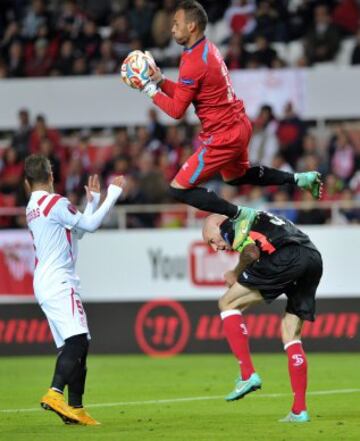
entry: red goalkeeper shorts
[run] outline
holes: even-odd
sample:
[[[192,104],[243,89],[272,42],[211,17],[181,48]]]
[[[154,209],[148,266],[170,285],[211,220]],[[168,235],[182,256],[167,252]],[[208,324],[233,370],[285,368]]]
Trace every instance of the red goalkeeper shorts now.
[[[248,150],[248,145],[252,132],[252,125],[248,118],[244,113],[241,123],[237,124],[234,128],[226,132],[214,135],[202,140],[202,144],[193,155],[189,157],[175,177],[178,184],[185,188],[190,188],[195,187],[199,184],[208,180],[217,173],[220,173],[225,182],[241,177],[249,167]]]

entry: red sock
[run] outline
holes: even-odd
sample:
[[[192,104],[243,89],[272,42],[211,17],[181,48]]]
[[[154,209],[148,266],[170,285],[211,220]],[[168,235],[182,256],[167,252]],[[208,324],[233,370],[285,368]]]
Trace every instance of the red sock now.
[[[223,321],[223,328],[225,336],[233,353],[238,360],[240,365],[242,379],[246,380],[255,372],[250,353],[249,346],[247,329],[240,311],[236,310],[227,310],[229,311],[224,311],[220,314]]]
[[[287,353],[288,359],[288,367],[292,390],[294,395],[294,399],[292,409],[293,413],[297,414],[306,409],[306,399],[307,377],[307,361],[305,353],[302,347],[301,341],[298,340],[287,343],[284,348]]]

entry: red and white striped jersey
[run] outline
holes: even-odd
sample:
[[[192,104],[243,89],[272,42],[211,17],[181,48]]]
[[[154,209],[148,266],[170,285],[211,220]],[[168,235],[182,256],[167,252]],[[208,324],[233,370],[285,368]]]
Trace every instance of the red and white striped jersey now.
[[[57,194],[51,194],[44,191],[34,191],[31,196],[26,209],[27,223],[33,239],[35,254],[35,265],[33,286],[35,295],[40,304],[45,300],[55,297],[65,290],[72,288],[76,291],[80,288],[80,281],[75,271],[75,266],[77,255],[77,234],[75,226],[82,215],[71,203],[68,199]]]

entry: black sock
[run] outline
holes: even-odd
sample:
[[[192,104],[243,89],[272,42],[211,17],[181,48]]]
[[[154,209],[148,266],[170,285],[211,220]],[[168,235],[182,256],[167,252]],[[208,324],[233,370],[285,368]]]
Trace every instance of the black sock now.
[[[51,387],[61,391],[63,391],[65,387],[71,380],[81,369],[81,360],[87,353],[88,345],[87,334],[81,334],[69,338],[65,340],[65,344],[62,348],[58,355]]]
[[[190,189],[181,189],[170,187],[170,193],[172,197],[178,201],[208,212],[222,214],[228,217],[232,218],[236,217],[238,210],[237,206],[223,199],[218,197],[213,191],[209,191],[205,188],[197,187]]]
[[[85,383],[87,371],[86,362],[87,355],[81,359],[80,365],[81,369],[77,371],[74,376],[70,380],[68,386],[68,402],[70,406],[77,408],[83,407],[83,397],[85,389]]]
[[[243,185],[248,184],[260,186],[279,185],[290,184],[294,185],[295,181],[294,174],[275,169],[262,166],[256,166],[248,169],[245,174],[241,177],[228,182],[227,183],[231,185]]]
[[[85,383],[87,370],[86,363],[87,356],[87,352],[82,358],[80,362],[80,369],[74,373],[73,377],[70,380],[68,385],[69,397],[69,405],[73,407],[83,407],[82,399],[85,391]]]

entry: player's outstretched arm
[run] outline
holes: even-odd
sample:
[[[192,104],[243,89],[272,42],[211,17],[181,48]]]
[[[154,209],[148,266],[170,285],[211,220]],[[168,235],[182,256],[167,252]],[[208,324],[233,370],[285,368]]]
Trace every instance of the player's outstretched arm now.
[[[90,214],[83,214],[79,219],[76,225],[79,229],[90,233],[94,232],[99,228],[107,214],[109,213],[122,193],[125,182],[125,178],[122,176],[117,176],[109,186],[107,191],[107,195],[103,203],[94,213]]]

